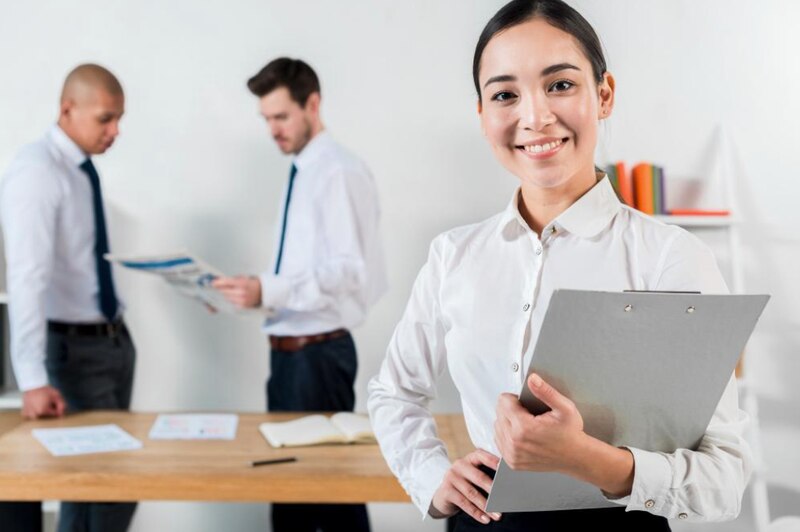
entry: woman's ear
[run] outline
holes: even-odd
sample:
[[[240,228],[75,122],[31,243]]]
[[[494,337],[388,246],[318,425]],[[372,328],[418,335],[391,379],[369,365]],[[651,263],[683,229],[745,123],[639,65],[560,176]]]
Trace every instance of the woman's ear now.
[[[482,101],[479,99],[477,103],[477,112],[479,117],[481,129],[483,136],[486,137],[486,132],[483,120],[482,109]]]
[[[599,101],[598,112],[598,119],[604,119],[609,117],[612,111],[614,103],[615,83],[614,77],[608,72],[603,74],[603,79],[598,86],[598,97]]]

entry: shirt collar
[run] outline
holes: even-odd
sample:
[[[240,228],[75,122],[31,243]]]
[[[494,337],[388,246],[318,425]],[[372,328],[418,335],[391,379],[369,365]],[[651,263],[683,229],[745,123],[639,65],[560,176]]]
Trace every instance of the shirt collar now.
[[[311,139],[301,152],[295,156],[293,163],[299,171],[313,163],[326,149],[333,140],[330,134],[325,129]]]
[[[88,157],[72,139],[55,123],[49,131],[49,136],[53,144],[61,156],[68,162],[73,164],[78,168]]]
[[[598,174],[602,179],[581,197],[557,217],[550,225],[574,234],[582,238],[592,238],[605,229],[614,217],[621,209],[621,204],[606,174]],[[522,189],[518,188],[501,217],[498,229],[502,233],[511,225],[516,225],[526,229],[530,229],[519,211],[519,194]]]

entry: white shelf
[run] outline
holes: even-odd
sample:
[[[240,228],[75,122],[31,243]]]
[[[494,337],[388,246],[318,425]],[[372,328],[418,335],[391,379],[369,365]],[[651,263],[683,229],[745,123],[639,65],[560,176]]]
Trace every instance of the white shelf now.
[[[17,390],[11,390],[0,393],[0,410],[7,409],[22,409],[22,393]]]
[[[724,216],[705,215],[687,216],[659,215],[653,216],[658,220],[668,224],[677,225],[684,227],[727,227],[738,223],[738,220],[733,216],[728,215]]]

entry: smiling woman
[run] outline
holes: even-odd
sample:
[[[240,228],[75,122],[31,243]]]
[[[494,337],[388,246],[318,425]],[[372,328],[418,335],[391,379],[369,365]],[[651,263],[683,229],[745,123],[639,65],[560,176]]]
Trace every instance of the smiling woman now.
[[[397,326],[379,374],[370,383],[369,410],[386,461],[421,511],[434,517],[457,515],[457,529],[537,530],[594,529],[669,531],[668,518],[707,521],[735,518],[752,465],[742,434],[745,416],[738,407],[735,379],[731,378],[697,451],[682,449],[668,455],[635,448],[617,448],[584,433],[582,415],[568,398],[536,375],[524,379],[552,292],[557,289],[728,292],[709,248],[686,231],[663,224],[620,203],[606,177],[596,173],[593,159],[599,122],[613,111],[615,83],[607,69],[597,35],[582,15],[560,0],[514,0],[502,8],[486,26],[476,46],[473,70],[481,127],[498,161],[521,181],[506,209],[488,220],[449,231],[433,240],[428,261],[417,277],[406,312]],[[563,473],[596,486],[616,507],[592,510],[491,515],[483,510],[500,455],[514,469]],[[458,389],[475,452],[451,464],[426,404],[436,395],[436,381],[447,366]],[[523,385],[552,409],[548,413],[533,417],[516,399]]]

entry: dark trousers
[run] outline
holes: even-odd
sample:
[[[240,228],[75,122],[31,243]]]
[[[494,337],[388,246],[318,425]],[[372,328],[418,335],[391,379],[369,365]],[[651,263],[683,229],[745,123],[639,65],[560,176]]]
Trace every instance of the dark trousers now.
[[[135,358],[135,349],[128,331],[124,327],[116,337],[67,335],[48,331],[46,367],[50,383],[59,390],[64,397],[70,412],[95,409],[126,410],[130,404]],[[136,503],[82,503],[62,502],[58,528],[58,532],[126,532],[136,508]],[[29,503],[0,503],[0,529],[4,532],[38,532],[42,531],[41,504],[37,502]]]
[[[455,517],[455,532],[483,531],[510,532],[555,532],[593,530],[605,530],[617,532],[670,532],[670,528],[667,519],[640,511],[625,512],[624,507],[584,510],[571,510],[551,512],[534,512],[504,513],[500,521],[493,521],[485,525],[462,512]]]
[[[552,532],[592,530],[607,530],[617,532],[671,532],[666,518],[641,511],[626,512],[623,506],[609,508],[536,512],[522,512],[504,513],[499,521],[491,521],[487,525],[474,520],[471,516],[461,512],[448,521],[448,530],[457,532],[482,531],[490,530],[500,532]],[[496,471],[481,465],[483,471],[493,478]],[[478,488],[485,497],[486,493],[482,489]]]
[[[357,368],[356,350],[351,334],[308,346],[297,352],[271,351],[271,374],[266,386],[268,411],[273,412],[298,411],[353,411],[355,402],[354,385]],[[339,532],[366,532],[370,530],[366,506],[362,504],[273,504],[272,517],[273,532]]]

